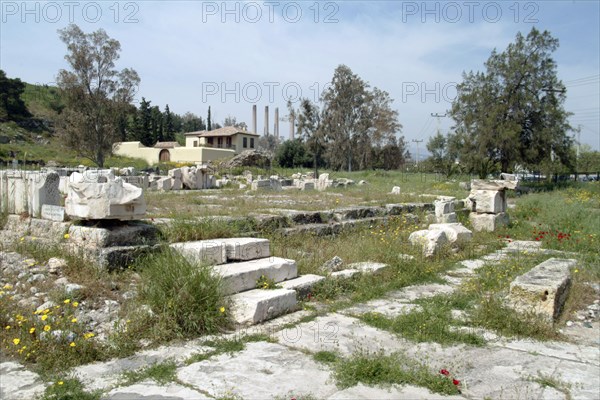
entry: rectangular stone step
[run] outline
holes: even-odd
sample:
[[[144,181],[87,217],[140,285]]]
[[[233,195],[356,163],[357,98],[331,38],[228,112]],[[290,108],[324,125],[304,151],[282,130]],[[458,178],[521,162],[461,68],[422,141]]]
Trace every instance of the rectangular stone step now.
[[[232,304],[232,319],[239,324],[250,325],[259,323],[276,317],[294,310],[296,306],[296,291],[288,289],[277,289],[269,290],[256,289],[236,294],[231,296]]]
[[[211,240],[201,240],[203,241],[182,242],[170,244],[170,247],[178,252],[192,264],[200,264],[211,265],[224,264],[227,260],[226,251],[226,247],[222,245],[217,241]]]
[[[280,285],[283,289],[295,290],[300,298],[308,297],[306,296],[312,292],[313,287],[319,282],[325,279],[324,276],[308,274],[293,279],[282,282]]]
[[[287,259],[276,257],[268,257],[270,258],[218,265],[214,267],[215,272],[219,274],[224,280],[224,294],[228,295],[250,290],[255,289],[258,281],[262,275],[278,283],[297,277],[297,267],[294,260]]]
[[[245,261],[270,257],[270,244],[268,239],[252,238],[244,237],[246,238],[238,238],[216,239],[214,241],[225,247],[227,261]]]
[[[552,258],[543,262],[524,274],[517,277],[510,285],[510,290],[509,299],[514,308],[522,311],[529,312],[533,311],[546,317],[550,320],[557,320],[562,310],[570,289],[571,283],[571,270],[577,266],[578,261],[574,259],[562,259]]]

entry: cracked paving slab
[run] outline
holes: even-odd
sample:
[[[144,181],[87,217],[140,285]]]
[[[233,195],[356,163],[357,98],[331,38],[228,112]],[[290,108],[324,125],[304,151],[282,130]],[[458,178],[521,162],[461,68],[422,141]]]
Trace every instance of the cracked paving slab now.
[[[105,396],[102,397],[102,400],[198,400],[213,399],[199,392],[174,383],[162,386],[158,385],[153,380],[146,380],[134,385],[114,389]]]
[[[189,386],[215,397],[232,396],[238,396],[244,399],[266,399],[278,395],[285,395],[292,392],[295,396],[310,395],[320,398],[325,398],[339,391],[330,378],[330,371],[322,365],[314,361],[312,357],[301,352],[276,343],[256,342],[247,344],[246,350],[232,354],[224,354],[178,369],[177,376],[180,381]]]

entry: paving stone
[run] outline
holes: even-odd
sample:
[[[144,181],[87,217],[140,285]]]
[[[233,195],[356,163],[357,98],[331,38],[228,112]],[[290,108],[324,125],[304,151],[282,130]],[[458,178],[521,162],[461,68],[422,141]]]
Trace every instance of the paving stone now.
[[[327,398],[329,400],[353,400],[394,399],[427,400],[461,400],[465,398],[461,396],[444,395],[433,393],[426,389],[410,385],[397,386],[393,386],[389,388],[384,388],[367,386],[359,384],[355,386],[341,391]]]
[[[232,303],[232,308],[231,315],[234,322],[243,325],[253,325],[265,321],[294,310],[296,306],[296,291],[288,289],[273,289],[269,290],[255,289],[230,296]]]
[[[340,311],[343,314],[351,316],[358,315],[358,316],[369,313],[377,313],[389,318],[394,318],[401,315],[404,315],[416,310],[421,310],[420,306],[413,304],[400,302],[398,299],[376,299],[364,303],[358,304]]]
[[[2,362],[0,365],[0,399],[13,400],[29,400],[41,394],[45,391],[45,385],[38,374],[27,370],[23,365],[15,362]]]
[[[409,286],[401,289],[401,290],[389,293],[388,296],[392,298],[397,299],[403,302],[412,302],[418,299],[433,297],[439,295],[447,295],[453,293],[455,288],[445,284],[433,284],[426,284]]]
[[[344,269],[344,270],[332,272],[330,275],[331,278],[336,279],[348,279],[353,277],[356,275],[360,274],[360,271],[356,269]]]
[[[111,390],[108,394],[102,397],[103,400],[198,400],[213,399],[209,397],[201,393],[184,386],[174,383],[170,383],[166,385],[160,385],[152,380],[145,380],[131,386],[121,387]]]
[[[390,333],[370,326],[356,318],[337,313],[334,313],[319,317],[312,321],[300,324],[275,334],[279,342],[285,345],[314,353],[320,351],[329,351],[338,352],[344,356],[363,352],[376,353],[383,350],[387,353],[409,347],[407,342]]]
[[[218,265],[214,267],[215,272],[223,278],[223,294],[228,295],[250,290],[255,289],[257,285],[257,281],[263,276],[273,280],[277,283],[297,277],[297,267],[295,261],[277,257],[270,257],[270,258]]]
[[[383,263],[371,262],[361,262],[348,265],[348,269],[354,269],[364,273],[369,273],[376,274],[381,272],[389,267],[389,265]]]
[[[190,341],[180,344],[175,344],[167,346],[161,346],[155,349],[141,351],[129,357],[94,363],[77,367],[71,370],[74,376],[82,382],[88,391],[101,390],[105,390],[117,385],[124,372],[136,370],[143,368],[156,363],[171,361],[182,364],[184,360],[195,354],[209,352],[213,348],[199,345],[197,341]]]
[[[217,398],[226,396],[247,399],[269,399],[277,395],[285,396],[292,393],[295,397],[300,398],[309,394],[319,399],[326,398],[338,391],[331,380],[329,371],[323,366],[314,361],[311,356],[276,343],[257,342],[247,344],[245,350],[231,355],[225,354],[200,362],[192,364],[178,370],[177,376],[182,382]]]

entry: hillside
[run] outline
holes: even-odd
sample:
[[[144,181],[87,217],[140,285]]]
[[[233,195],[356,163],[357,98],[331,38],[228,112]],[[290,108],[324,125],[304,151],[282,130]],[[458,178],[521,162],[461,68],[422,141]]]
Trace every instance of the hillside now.
[[[0,165],[5,166],[15,158],[22,164],[33,165],[46,165],[50,160],[60,166],[75,166],[79,165],[94,166],[91,161],[77,156],[75,152],[67,148],[60,142],[55,134],[55,122],[60,112],[64,107],[57,87],[25,83],[25,89],[21,97],[32,116],[16,121],[0,120]],[[116,157],[112,157],[107,160],[106,166],[118,166],[128,164],[143,168],[147,165],[142,162]]]

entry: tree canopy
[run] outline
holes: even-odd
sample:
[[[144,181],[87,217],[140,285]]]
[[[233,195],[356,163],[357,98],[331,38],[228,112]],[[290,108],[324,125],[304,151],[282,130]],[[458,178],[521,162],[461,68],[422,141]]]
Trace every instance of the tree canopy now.
[[[59,133],[66,144],[77,151],[80,155],[91,160],[102,168],[106,157],[112,150],[112,145],[123,138],[119,128],[122,111],[129,108],[140,81],[137,71],[131,69],[115,70],[115,63],[119,58],[121,47],[118,41],[110,38],[103,29],[86,35],[76,24],[59,31],[60,38],[67,46],[66,60],[71,70],[60,70],[57,78],[58,86],[62,90],[66,104],[61,116]]]
[[[534,169],[543,164],[558,163],[565,167],[571,167],[573,163],[571,147],[572,140],[568,133],[574,129],[567,123],[570,114],[563,109],[566,96],[565,85],[557,78],[557,66],[551,55],[559,46],[558,40],[547,31],[541,32],[534,27],[526,37],[518,33],[514,41],[502,53],[494,50],[485,64],[485,71],[464,73],[463,82],[458,85],[458,94],[449,113],[456,123],[456,139],[459,143],[461,163],[483,176],[493,168],[494,163],[504,171],[510,171],[518,164]]]

